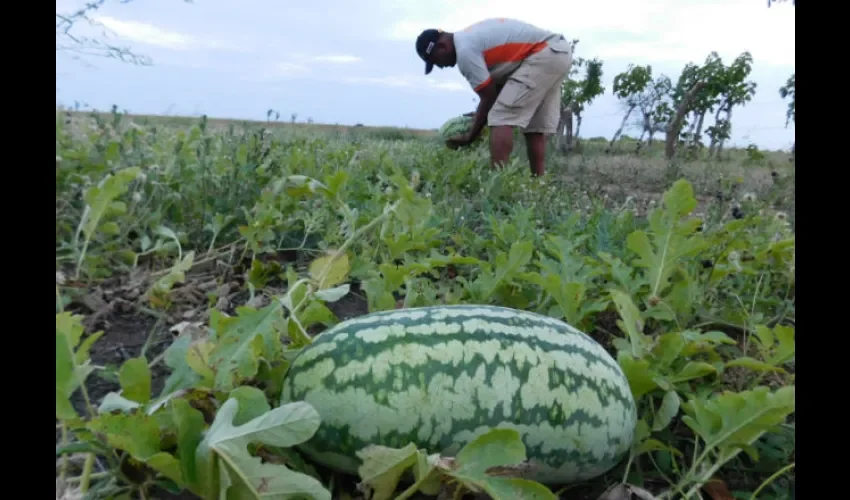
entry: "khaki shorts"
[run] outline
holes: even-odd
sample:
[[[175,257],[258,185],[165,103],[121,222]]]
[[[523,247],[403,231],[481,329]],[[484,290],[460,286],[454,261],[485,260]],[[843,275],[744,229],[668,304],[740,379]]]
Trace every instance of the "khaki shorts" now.
[[[562,83],[569,72],[572,64],[572,51],[568,42],[561,38],[549,42],[549,46],[524,60],[506,81],[488,115],[488,123],[489,127],[502,126],[520,127],[524,133],[541,133],[552,134],[556,133],[560,118]]]

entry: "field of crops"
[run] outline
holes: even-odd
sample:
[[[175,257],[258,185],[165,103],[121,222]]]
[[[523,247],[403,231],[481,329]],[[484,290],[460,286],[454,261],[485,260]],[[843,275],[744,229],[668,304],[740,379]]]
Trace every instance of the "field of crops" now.
[[[795,428],[795,297],[794,164],[786,154],[725,150],[723,160],[679,159],[669,164],[660,152],[645,149],[636,155],[626,139],[610,152],[592,139],[568,157],[552,152],[543,179],[530,177],[522,141],[515,144],[514,162],[502,171],[490,171],[486,144],[462,152],[447,150],[437,137],[397,130],[337,129],[183,121],[132,120],[119,114],[68,116],[57,111],[56,164],[57,497],[70,498],[265,498],[420,498],[486,491],[494,498],[626,499],[631,491],[645,498],[742,498],[777,499],[794,498]],[[550,487],[486,472],[484,466],[513,466],[525,459],[525,449],[516,434],[494,432],[468,444],[457,461],[409,448],[368,453],[359,477],[335,474],[298,452],[322,423],[306,403],[279,404],[283,378],[295,353],[329,326],[365,313],[438,304],[499,305],[554,317],[575,326],[603,345],[624,371],[638,406],[637,437],[627,457],[609,473],[587,482]]]

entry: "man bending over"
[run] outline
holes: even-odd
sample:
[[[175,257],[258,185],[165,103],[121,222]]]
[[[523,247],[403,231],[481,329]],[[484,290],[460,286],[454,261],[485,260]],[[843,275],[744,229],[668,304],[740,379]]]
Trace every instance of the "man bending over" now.
[[[468,133],[448,138],[447,145],[452,148],[467,146],[477,138],[486,123],[490,126],[490,150],[492,166],[506,163],[513,149],[513,127],[520,127],[524,133],[532,175],[544,175],[545,134],[556,134],[560,116],[561,87],[572,65],[572,47],[563,35],[551,32],[517,20],[499,18],[481,21],[459,32],[451,33],[433,29],[424,30],[416,40],[417,53],[425,62],[425,75],[429,74],[435,66],[442,68],[456,66],[480,98],[471,129]]]

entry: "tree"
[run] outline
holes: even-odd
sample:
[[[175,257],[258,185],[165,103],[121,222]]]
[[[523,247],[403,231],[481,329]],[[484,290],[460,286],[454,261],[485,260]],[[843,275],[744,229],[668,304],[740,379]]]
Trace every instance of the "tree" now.
[[[649,84],[645,90],[637,95],[638,106],[639,116],[635,123],[636,127],[641,129],[641,133],[637,146],[639,149],[645,136],[647,139],[647,146],[651,146],[654,140],[654,135],[660,132],[665,132],[673,117],[673,110],[671,97],[672,85],[670,78],[662,74]]]
[[[152,60],[148,56],[134,53],[130,48],[116,46],[106,41],[107,36],[105,32],[106,27],[93,18],[92,14],[106,3],[106,0],[91,0],[76,12],[66,13],[56,13],[56,49],[57,53],[61,52],[70,53],[74,58],[79,59],[86,57],[100,57],[117,59],[123,62],[139,65],[150,65]],[[75,35],[72,32],[81,22],[93,27],[104,28],[103,39]],[[128,3],[134,0],[121,0],[121,3]],[[192,3],[191,0],[182,0],[187,3]]]
[[[786,128],[791,121],[795,122],[795,73],[788,78],[785,84],[779,89],[779,93],[782,98],[785,99],[790,97],[786,114]]]
[[[558,137],[561,149],[565,151],[572,148],[574,139],[579,136],[583,111],[595,98],[604,93],[604,88],[601,83],[602,77],[602,62],[597,59],[587,60],[583,58],[575,58],[568,77],[562,83],[561,108],[561,115],[558,130]],[[581,67],[585,70],[583,79],[577,79]],[[574,115],[576,120],[575,134],[573,134],[573,119]],[[573,40],[571,43],[574,49],[579,40]]]
[[[796,122],[795,107],[795,72],[788,79],[784,85],[779,90],[780,95],[783,99],[790,98],[786,114],[786,129],[790,122]],[[792,145],[792,154],[795,155],[796,149],[796,140]]]
[[[705,122],[705,116],[719,104],[720,96],[724,90],[723,81],[725,70],[722,60],[717,52],[712,51],[707,57],[703,65],[687,64],[674,91],[674,98],[682,96],[698,82],[706,83],[694,96],[690,109],[690,119],[688,124],[689,128],[684,138],[688,143],[688,149],[692,151],[701,146],[703,129]]]
[[[733,108],[751,101],[756,91],[757,83],[745,80],[751,73],[753,60],[750,52],[744,52],[736,58],[730,66],[723,69],[717,76],[717,85],[721,92],[720,101],[716,109],[714,125],[706,130],[711,140],[709,151],[709,156],[715,153],[719,157],[725,141],[731,137],[731,118]],[[726,114],[722,118],[721,114]]]
[[[56,53],[62,52],[71,53],[74,58],[79,59],[87,56],[111,58],[138,65],[149,65],[151,62],[149,57],[136,54],[127,47],[120,47],[107,42],[105,33],[102,39],[75,35],[71,31],[82,22],[94,27],[106,27],[92,18],[92,13],[100,8],[106,0],[96,0],[86,4],[76,12],[68,13],[56,13]]]
[[[620,125],[610,141],[609,148],[613,147],[614,144],[621,134],[630,115],[640,103],[641,95],[647,87],[652,81],[652,71],[651,66],[635,66],[630,64],[627,70],[615,76],[612,91],[614,95],[624,102],[626,108],[626,112]]]
[[[679,137],[680,131],[684,124],[685,115],[690,108],[698,93],[702,91],[707,85],[705,81],[696,81],[692,87],[682,94],[674,98],[674,106],[676,111],[667,127],[666,134],[665,156],[670,160],[674,156]]]

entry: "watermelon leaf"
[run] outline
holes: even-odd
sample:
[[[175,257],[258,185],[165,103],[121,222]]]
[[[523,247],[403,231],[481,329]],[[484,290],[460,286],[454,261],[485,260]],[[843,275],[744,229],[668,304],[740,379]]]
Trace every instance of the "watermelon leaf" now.
[[[88,352],[92,344],[103,335],[103,331],[95,332],[80,343],[84,330],[82,323],[82,316],[64,312],[56,314],[56,419],[71,420],[77,418],[77,413],[70,402],[71,395],[82,386],[86,379],[94,370],[90,363]]]
[[[119,378],[122,389],[122,395],[129,400],[144,404],[150,400],[151,396],[151,373],[147,361],[143,356],[130,359],[123,363],[119,371]]]
[[[88,430],[104,436],[109,446],[125,451],[136,460],[143,463],[179,484],[183,482],[180,462],[172,455],[160,450],[161,446],[160,429],[157,418],[141,412],[132,413],[112,413],[102,414],[90,421],[87,426]]]
[[[280,500],[307,496],[319,500],[331,500],[331,494],[319,481],[305,474],[291,470],[282,465],[262,462],[260,458],[250,455],[247,449],[249,442],[281,447],[291,447],[311,438],[320,425],[320,417],[313,407],[304,402],[288,403],[265,413],[241,425],[234,426],[234,419],[238,416],[240,403],[236,398],[230,398],[220,409],[208,432],[197,448],[195,456],[197,476],[200,484],[208,484],[203,496],[208,500],[227,498]],[[217,486],[214,478],[220,478]]]
[[[418,464],[418,456],[421,452],[417,450],[414,444],[410,443],[403,448],[397,449],[376,445],[369,446],[357,452],[358,456],[364,463],[357,469],[363,484],[372,489],[371,500],[388,500],[392,498],[401,477],[405,470]]]
[[[776,427],[785,422],[787,417],[795,411],[795,385],[788,385],[773,391],[764,385],[747,391],[739,392],[726,392],[708,397],[697,397],[689,400],[681,406],[686,414],[681,420],[705,443],[700,454],[691,465],[690,469],[672,490],[677,491],[686,486],[691,486],[685,497],[690,497],[718,470],[742,451],[746,452],[753,461],[758,461],[758,453],[753,445],[764,434],[773,431]]]
[[[526,458],[526,450],[518,432],[512,429],[499,429],[492,430],[470,442],[458,453],[452,468],[446,472],[472,491],[483,491],[495,500],[509,500],[519,498],[555,500],[557,498],[548,488],[534,481],[511,476],[515,466],[521,467]]]
[[[221,314],[211,315],[210,328],[215,331],[216,339],[212,348],[208,355],[209,361],[206,366],[215,367],[215,389],[229,391],[241,382],[257,375],[260,359],[275,360],[283,349],[277,327],[281,317],[281,305],[279,301],[274,301],[260,310],[247,307],[237,307],[238,317],[227,317]]]
[[[664,208],[655,209],[649,216],[650,233],[640,230],[630,233],[627,239],[627,247],[639,256],[633,266],[646,269],[646,276],[651,287],[650,300],[659,299],[671,284],[671,278],[678,267],[680,259],[698,254],[706,245],[705,240],[696,233],[702,222],[696,218],[685,221],[681,220],[693,211],[696,205],[692,187],[687,181],[680,179],[664,194]]]

